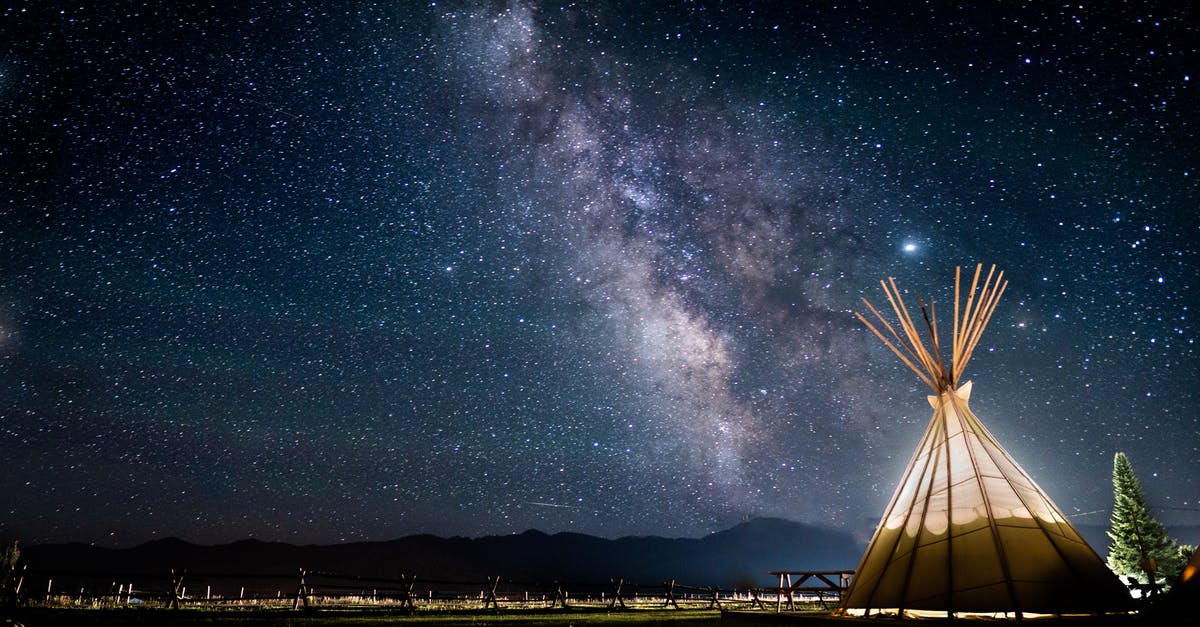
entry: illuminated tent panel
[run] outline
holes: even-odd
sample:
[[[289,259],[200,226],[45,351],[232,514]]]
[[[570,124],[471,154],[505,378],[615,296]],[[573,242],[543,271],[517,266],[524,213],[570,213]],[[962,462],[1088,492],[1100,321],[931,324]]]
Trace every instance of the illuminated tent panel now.
[[[877,327],[859,313],[857,317],[936,393],[928,397],[934,413],[842,600],[841,614],[937,612],[949,615],[974,614],[1096,613],[1128,609],[1129,593],[1054,504],[981,423],[968,406],[972,383],[958,384],[959,378],[1007,283],[993,267],[980,287],[982,266],[978,265],[964,304],[960,287],[961,270],[956,272],[953,332],[948,365],[942,360],[934,307],[919,303],[931,346],[919,335],[894,281],[881,282],[899,321],[898,330],[864,300],[881,325]]]

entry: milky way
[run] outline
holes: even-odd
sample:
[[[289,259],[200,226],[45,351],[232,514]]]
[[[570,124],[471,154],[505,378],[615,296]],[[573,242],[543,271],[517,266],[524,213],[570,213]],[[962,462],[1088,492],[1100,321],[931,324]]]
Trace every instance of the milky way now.
[[[997,262],[1012,282],[964,378],[976,380],[972,409],[1077,524],[1105,524],[1112,453],[1125,450],[1164,520],[1197,525],[1200,441],[1194,348],[1198,235],[1194,14],[1165,4],[1118,9],[1049,5],[985,9],[744,5],[713,3],[355,3],[346,7],[252,2],[234,9],[121,5],[8,8],[1,13],[0,108],[4,196],[0,205],[0,441],[6,452],[0,534],[27,542],[80,540],[124,546],[167,534],[210,543],[246,537],[312,542],[391,538],[418,532],[473,535],[566,530],[600,534],[703,535],[754,516],[779,516],[861,533],[872,529],[929,415],[921,383],[852,318],[863,297],[880,302],[879,278],[948,304],[955,266]]]

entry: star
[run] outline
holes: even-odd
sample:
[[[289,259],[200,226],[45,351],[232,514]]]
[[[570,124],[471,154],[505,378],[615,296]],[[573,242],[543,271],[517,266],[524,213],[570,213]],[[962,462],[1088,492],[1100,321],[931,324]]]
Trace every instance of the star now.
[[[1194,99],[1176,51],[1193,49],[1200,27],[1183,9],[1156,13],[1154,26],[1084,5],[1069,16],[1016,4],[984,9],[939,2],[905,14],[815,3],[763,3],[752,12],[714,0],[639,5],[602,0],[567,9],[543,0],[509,0],[497,11],[432,3],[329,3],[321,11],[294,0],[251,0],[206,8],[171,4],[150,18],[117,2],[7,14],[0,82],[0,269],[0,445],[8,455],[0,480],[5,506],[0,539],[134,544],[164,534],[210,543],[255,538],[307,542],[392,538],[413,532],[472,536],[526,531],[698,536],[765,514],[869,536],[929,413],[918,385],[849,314],[887,278],[947,309],[955,266],[998,263],[1010,281],[966,376],[976,381],[972,404],[1012,455],[1065,510],[1095,513],[1110,506],[1113,449],[1159,474],[1144,477],[1148,495],[1198,494],[1196,350]],[[1168,510],[1167,524],[1200,524],[1192,512]],[[1154,396],[1130,383],[1130,373],[1152,374]],[[814,489],[814,478],[838,476],[835,489]],[[1103,527],[1103,513],[1077,522]]]

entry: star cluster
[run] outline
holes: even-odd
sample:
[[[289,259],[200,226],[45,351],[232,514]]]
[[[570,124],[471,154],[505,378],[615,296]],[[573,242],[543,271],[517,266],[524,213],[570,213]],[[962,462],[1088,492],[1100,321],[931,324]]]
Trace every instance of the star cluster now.
[[[124,546],[167,534],[210,543],[247,537],[310,542],[386,539],[416,532],[475,535],[539,530],[697,536],[757,515],[777,516],[859,532],[872,529],[929,416],[920,382],[852,318],[864,296],[880,304],[879,278],[948,305],[955,266],[997,262],[1012,282],[968,370],[974,411],[1067,514],[1084,524],[1104,524],[1113,452],[1126,451],[1165,521],[1195,525],[1200,490],[1196,326],[1198,252],[1197,15],[1171,3],[954,6],[943,4],[511,2],[247,2],[218,8],[200,3],[17,4],[0,14],[0,443],[5,453],[0,533],[27,542],[83,540]]]

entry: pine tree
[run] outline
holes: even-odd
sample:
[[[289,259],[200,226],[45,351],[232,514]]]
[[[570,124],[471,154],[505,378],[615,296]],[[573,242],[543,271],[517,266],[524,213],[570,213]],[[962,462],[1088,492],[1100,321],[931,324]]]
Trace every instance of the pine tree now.
[[[1169,582],[1177,575],[1179,547],[1175,541],[1168,537],[1164,526],[1155,519],[1146,502],[1143,491],[1128,459],[1124,453],[1118,451],[1114,458],[1113,476],[1114,504],[1108,534],[1112,541],[1108,551],[1108,565],[1118,575],[1135,577],[1140,583],[1156,585],[1165,580]]]

